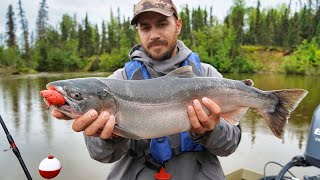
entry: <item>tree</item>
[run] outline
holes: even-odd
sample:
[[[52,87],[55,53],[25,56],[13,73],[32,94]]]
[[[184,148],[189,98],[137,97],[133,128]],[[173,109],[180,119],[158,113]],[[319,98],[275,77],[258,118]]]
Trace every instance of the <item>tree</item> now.
[[[265,45],[274,45],[275,29],[275,11],[276,10],[272,9],[268,11],[266,17],[265,29],[266,29]]]
[[[289,30],[290,29],[288,37],[288,45],[293,48],[299,44],[300,44],[301,40],[300,34],[301,34],[300,30],[300,26],[299,17],[298,13],[296,12],[293,17],[294,18],[291,18],[290,22],[290,26]]]
[[[261,43],[262,39],[262,23],[260,9],[260,0],[258,0],[256,10],[256,15],[255,30],[255,44],[261,44],[262,42]]]
[[[205,25],[206,19],[205,21],[206,15],[205,10],[202,10],[199,5],[199,7],[198,8],[193,10],[192,13],[192,20],[191,18],[192,26],[192,30],[196,30],[195,31],[203,29],[203,28]]]
[[[40,3],[40,7],[38,13],[37,21],[36,23],[37,35],[37,39],[40,40],[44,38],[45,38],[46,34],[47,23],[48,19],[48,6],[46,4],[46,0],[42,0]]]
[[[8,47],[11,48],[15,48],[17,47],[16,42],[15,30],[15,26],[14,19],[15,21],[14,15],[13,8],[11,4],[8,6],[7,17],[7,21],[6,26],[7,24],[7,30],[6,35],[7,33],[7,38],[6,42]]]
[[[101,39],[100,54],[105,53],[106,51],[107,42],[106,33],[107,35],[105,24],[103,20],[102,25],[102,30]]]
[[[94,53],[93,35],[92,27],[91,26],[88,19],[88,16],[87,13],[85,19],[84,24],[85,22],[84,26],[83,37],[83,42],[85,51],[85,55],[88,57],[93,55]]]
[[[187,5],[181,10],[180,14],[180,18],[182,19],[183,24],[182,29],[180,35],[181,39],[183,39],[186,41],[184,42],[187,46],[191,46],[193,43],[193,37],[191,31],[190,13],[190,11]]]
[[[29,35],[28,26],[28,22],[25,16],[25,11],[23,10],[21,0],[18,1],[19,10],[19,14],[21,26],[23,32],[22,33],[24,41],[23,42],[23,46],[22,50],[24,53],[24,58],[27,62],[28,65],[29,63],[30,56],[30,52]]]
[[[63,44],[73,36],[70,35],[74,32],[72,32],[74,27],[74,23],[73,19],[69,16],[70,15],[64,14],[62,18],[62,22],[60,24],[61,37],[61,41]]]
[[[116,30],[118,25],[117,24],[116,18],[113,15],[113,13],[111,9],[110,16],[110,23],[108,25],[108,29],[107,34],[108,34],[107,38],[108,36],[107,52],[110,53],[111,53],[114,48],[116,48],[117,50],[118,44],[120,42],[116,41],[117,39],[117,32]]]
[[[96,55],[98,55],[100,51],[100,36],[98,27],[96,24],[95,28],[94,41],[94,50]]]
[[[231,13],[228,15],[229,17],[230,18],[228,23],[230,23],[236,34],[236,42],[235,40],[236,46],[242,44],[243,42],[243,37],[244,33],[243,32],[244,22],[245,8],[245,4],[244,0],[234,0],[234,4],[231,8]]]

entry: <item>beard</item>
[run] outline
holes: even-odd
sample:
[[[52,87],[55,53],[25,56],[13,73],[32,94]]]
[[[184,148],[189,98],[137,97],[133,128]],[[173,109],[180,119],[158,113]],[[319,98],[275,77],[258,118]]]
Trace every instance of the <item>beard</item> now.
[[[168,59],[171,57],[172,57],[174,51],[177,44],[177,39],[175,38],[171,41],[173,42],[169,42],[166,40],[154,40],[148,43],[146,47],[143,44],[142,46],[145,51],[145,52],[150,58],[154,60],[161,61]],[[161,45],[162,47],[158,49],[150,50],[153,46],[158,46],[156,45]],[[162,50],[163,49],[165,50]]]

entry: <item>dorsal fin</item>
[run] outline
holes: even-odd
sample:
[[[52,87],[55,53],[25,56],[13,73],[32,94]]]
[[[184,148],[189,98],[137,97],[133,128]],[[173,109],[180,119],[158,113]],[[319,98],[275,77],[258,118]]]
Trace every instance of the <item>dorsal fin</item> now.
[[[172,71],[165,76],[172,77],[177,77],[188,78],[195,77],[195,74],[193,73],[192,66],[185,66],[178,68]]]
[[[254,82],[250,79],[246,79],[241,81],[243,82],[243,83],[248,86],[254,86]]]

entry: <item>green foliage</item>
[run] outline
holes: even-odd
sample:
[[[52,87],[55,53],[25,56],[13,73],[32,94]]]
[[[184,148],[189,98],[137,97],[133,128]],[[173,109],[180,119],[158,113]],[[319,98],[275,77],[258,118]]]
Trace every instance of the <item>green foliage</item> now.
[[[261,64],[268,61],[259,59],[261,52],[282,51],[291,53],[297,48],[296,52],[287,58],[282,67],[286,73],[313,74],[319,70],[320,19],[320,7],[304,5],[302,9],[293,13],[288,5],[284,4],[276,8],[264,9],[258,0],[256,7],[246,7],[245,0],[233,0],[234,3],[222,23],[215,18],[211,6],[208,14],[207,9],[196,8],[191,10],[187,5],[179,12],[183,25],[179,38],[193,51],[199,54],[202,61],[211,64],[221,72],[254,72],[263,69]],[[20,0],[19,3],[19,14],[21,21],[24,41],[20,49],[7,46],[0,46],[0,67],[13,67],[22,72],[29,72],[31,68],[41,71],[71,71],[78,70],[99,71],[112,70],[122,67],[128,59],[127,55],[130,50],[139,40],[134,26],[130,26],[130,19],[123,18],[122,22],[119,8],[116,17],[110,10],[110,19],[102,22],[101,27],[91,24],[88,15],[78,23],[76,16],[72,17],[67,14],[63,15],[59,24],[51,28],[48,24],[48,8],[46,0],[41,0],[38,13],[35,39],[31,38],[30,48],[28,41],[28,28]],[[0,37],[0,43],[8,40],[9,36],[5,39]],[[283,55],[277,52],[276,56]],[[273,64],[281,64],[277,62]]]
[[[129,49],[127,49],[126,53],[121,53],[118,51],[114,51],[109,54],[101,54],[100,59],[101,59],[100,66],[100,70],[105,71],[113,71],[124,66],[124,63],[128,61],[129,60],[128,58],[127,51],[128,53]]]
[[[47,41],[42,40],[38,42],[38,45],[33,53],[33,57],[32,57],[37,65],[37,70],[40,71],[64,71],[77,70],[82,67],[83,67],[86,62],[80,60],[76,53],[76,43],[73,42],[75,41],[71,41],[66,44],[63,49],[59,47],[55,47]]]
[[[318,42],[317,43],[316,38],[314,38],[309,44],[307,40],[304,40],[302,43],[293,54],[293,55],[287,58],[284,62],[282,66],[282,67],[286,73],[297,74],[312,74],[319,75],[320,73],[320,46]]]
[[[22,63],[22,59],[20,57],[19,51],[15,48],[10,48],[4,49],[1,45],[0,48],[0,66],[17,67],[17,65],[21,64]]]

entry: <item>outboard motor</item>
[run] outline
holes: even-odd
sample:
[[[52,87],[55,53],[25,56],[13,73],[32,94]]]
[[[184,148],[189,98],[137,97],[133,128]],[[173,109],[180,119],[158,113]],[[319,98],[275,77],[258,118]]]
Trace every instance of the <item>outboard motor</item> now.
[[[279,173],[276,178],[276,180],[283,180],[285,173],[292,167],[297,166],[301,166],[305,167],[310,166],[314,166],[320,168],[320,106],[319,104],[314,113],[312,121],[310,128],[308,141],[307,143],[306,150],[304,154],[304,156],[297,156],[293,157],[291,161],[285,165]],[[304,180],[320,180],[320,175],[309,177],[311,176],[306,176],[305,175]]]
[[[306,149],[305,155],[306,163],[312,166],[316,166],[316,167],[320,168],[320,104],[315,111],[313,117],[309,133],[309,136]]]

